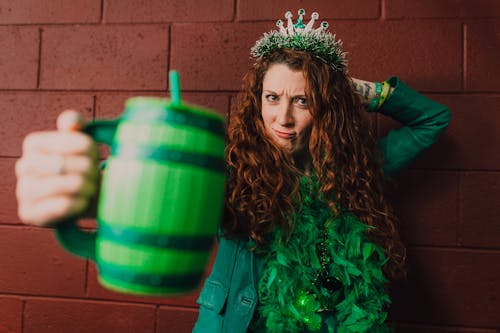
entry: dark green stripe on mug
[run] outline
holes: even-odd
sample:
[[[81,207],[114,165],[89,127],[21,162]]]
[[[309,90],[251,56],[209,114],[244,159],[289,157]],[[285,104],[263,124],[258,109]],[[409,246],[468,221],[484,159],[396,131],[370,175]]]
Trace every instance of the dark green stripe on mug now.
[[[161,235],[149,233],[137,230],[136,228],[127,228],[112,226],[105,222],[99,219],[98,222],[99,227],[97,232],[100,239],[113,241],[120,243],[125,243],[150,246],[176,250],[195,251],[209,251],[213,243],[214,237],[210,236],[190,236],[168,235]]]
[[[130,283],[156,287],[175,288],[191,288],[199,282],[204,272],[184,274],[170,274],[148,273],[140,273],[132,271],[128,269],[105,263],[100,263],[98,269],[100,274],[103,278],[107,277],[114,280]]]
[[[183,109],[177,110],[172,107],[174,106],[169,106],[169,108],[163,109],[159,113],[157,108],[143,108],[139,109],[136,107],[127,108],[121,119],[125,121],[132,120],[163,122],[167,123],[198,128],[204,130],[221,137],[225,136],[225,123],[219,119],[196,114],[188,112],[190,109]]]
[[[119,144],[113,144],[111,151],[112,155],[118,158],[131,159],[135,159],[139,160],[144,159],[150,159],[165,162],[169,162],[193,165],[199,167],[205,168],[220,173],[224,173],[225,169],[225,162],[223,158],[219,158],[204,154],[193,153],[165,147],[157,147],[145,145]]]

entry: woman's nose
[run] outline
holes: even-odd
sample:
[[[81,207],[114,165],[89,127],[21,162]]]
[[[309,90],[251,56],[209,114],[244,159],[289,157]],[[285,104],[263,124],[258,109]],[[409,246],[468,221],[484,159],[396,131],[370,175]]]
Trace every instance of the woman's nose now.
[[[279,107],[276,117],[276,121],[282,126],[289,126],[293,124],[293,117],[291,105],[288,103],[282,103]]]

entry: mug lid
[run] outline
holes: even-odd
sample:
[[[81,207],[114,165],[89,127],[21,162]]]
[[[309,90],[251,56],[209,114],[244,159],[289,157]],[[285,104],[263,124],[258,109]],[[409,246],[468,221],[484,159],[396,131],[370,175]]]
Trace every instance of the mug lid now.
[[[125,110],[132,113],[141,112],[144,110],[155,110],[162,111],[171,110],[179,112],[187,112],[204,117],[206,117],[225,122],[225,117],[216,111],[202,106],[184,102],[178,103],[174,103],[170,98],[165,98],[142,96],[138,96],[127,99],[125,103]]]
[[[127,100],[125,104],[125,111],[121,119],[124,120],[131,120],[145,122],[164,122],[177,125],[194,127],[206,130],[220,136],[225,136],[225,117],[213,110],[197,105],[185,103],[173,103],[171,99],[152,97],[134,97]]]

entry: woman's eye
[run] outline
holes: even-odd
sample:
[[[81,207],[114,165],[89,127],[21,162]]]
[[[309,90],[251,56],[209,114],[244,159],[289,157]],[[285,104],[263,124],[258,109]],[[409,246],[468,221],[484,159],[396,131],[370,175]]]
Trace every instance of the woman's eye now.
[[[266,95],[266,100],[268,100],[270,102],[276,102],[278,100],[278,96],[270,94],[268,95]]]
[[[298,97],[296,99],[296,103],[301,106],[308,106],[307,101],[307,99],[306,98]]]

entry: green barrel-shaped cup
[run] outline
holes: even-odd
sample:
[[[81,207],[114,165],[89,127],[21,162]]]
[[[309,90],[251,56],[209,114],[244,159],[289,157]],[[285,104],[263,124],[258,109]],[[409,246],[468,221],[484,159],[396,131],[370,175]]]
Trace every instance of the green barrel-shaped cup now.
[[[106,162],[99,199],[97,217],[98,227],[95,234],[81,231],[73,221],[61,224],[56,231],[62,245],[75,254],[90,258],[96,262],[99,274],[98,279],[103,286],[119,292],[150,295],[166,295],[187,292],[197,287],[203,275],[213,241],[222,215],[225,175],[224,150],[225,142],[224,118],[215,112],[200,107],[181,103],[178,95],[176,100],[142,97],[128,99],[122,118],[114,121],[99,121],[89,125],[86,131],[98,141],[109,144],[112,152]]]

